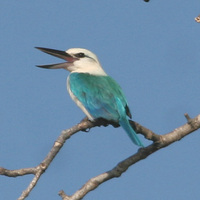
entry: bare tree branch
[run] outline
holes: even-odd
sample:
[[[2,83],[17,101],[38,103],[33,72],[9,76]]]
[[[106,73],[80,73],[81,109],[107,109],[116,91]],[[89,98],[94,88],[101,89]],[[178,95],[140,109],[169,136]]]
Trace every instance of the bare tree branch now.
[[[14,177],[21,176],[29,174],[36,174],[37,170],[36,168],[26,168],[15,170],[9,170],[2,167],[0,167],[0,175],[2,175],[10,177]]]
[[[64,191],[60,191],[59,194],[62,198],[64,200],[79,200],[83,198],[87,193],[97,188],[98,186],[106,181],[111,180],[109,179],[120,177],[122,173],[124,173],[130,166],[147,157],[158,150],[167,146],[174,142],[178,141],[187,135],[200,128],[200,115],[199,115],[193,119],[190,118],[188,114],[185,114],[186,118],[189,122],[167,134],[160,136],[160,141],[158,141],[144,148],[140,148],[138,152],[135,154],[117,164],[114,168],[97,176],[92,178],[85,183],[82,187],[71,196],[66,195]]]
[[[38,168],[37,172],[32,180],[28,186],[26,190],[23,191],[21,195],[18,199],[19,200],[24,200],[30,193],[37,183],[40,177],[44,171],[41,166],[40,164],[37,168]]]
[[[200,115],[199,115],[193,119],[190,118],[188,114],[184,114],[188,122],[188,123],[176,129],[170,133],[163,135],[158,135],[154,133],[150,130],[142,126],[136,122],[130,121],[131,125],[135,129],[137,133],[141,133],[146,138],[153,141],[154,143],[145,148],[141,148],[137,153],[122,161],[118,164],[112,169],[95,177],[91,178],[88,182],[83,185],[82,188],[77,191],[71,196],[66,195],[62,190],[59,194],[63,200],[75,200],[81,199],[89,192],[93,190],[97,187],[104,182],[113,178],[118,177],[127,170],[130,166],[143,159],[150,155],[156,151],[171,144],[172,143],[181,139],[190,133],[200,128]],[[91,122],[86,118],[78,124],[71,128],[66,130],[63,130],[48,154],[42,162],[38,166],[30,168],[26,168],[15,170],[10,170],[0,167],[0,175],[11,177],[23,176],[24,175],[33,174],[34,176],[32,180],[26,189],[22,193],[18,200],[22,200],[26,198],[30,193],[37,183],[41,176],[49,166],[66,141],[68,139],[74,134],[80,131],[85,131],[93,127],[102,125],[106,127],[109,123],[115,127],[118,127],[118,124],[110,122],[104,120],[100,120],[94,123]]]
[[[95,123],[91,123],[90,121],[82,121],[82,122],[69,129],[65,130],[63,130],[58,138],[55,142],[53,146],[48,154],[45,158],[38,166],[30,168],[26,168],[15,170],[9,170],[2,167],[0,167],[0,175],[2,175],[12,177],[22,176],[25,175],[32,174],[36,175],[34,177],[27,188],[23,191],[21,195],[18,199],[18,200],[22,200],[26,198],[35,186],[41,176],[49,166],[52,161],[57,154],[60,150],[64,144],[66,140],[70,138],[71,136],[79,131],[94,127],[95,125],[96,127]]]
[[[65,130],[62,131],[61,134],[55,142],[52,148],[44,160],[36,167],[37,169],[34,177],[27,188],[23,191],[21,195],[18,199],[19,200],[24,200],[29,194],[35,186],[38,181],[40,177],[50,165],[54,158],[60,150],[64,144],[66,140],[70,138],[71,136],[79,131],[84,130],[90,128],[91,128],[96,125],[94,124],[89,121],[82,121],[82,122],[69,129]]]

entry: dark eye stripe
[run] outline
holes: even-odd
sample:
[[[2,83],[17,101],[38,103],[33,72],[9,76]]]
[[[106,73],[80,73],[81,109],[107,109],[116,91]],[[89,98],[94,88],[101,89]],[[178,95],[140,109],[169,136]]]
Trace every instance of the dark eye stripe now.
[[[82,58],[85,57],[85,54],[83,53],[78,53],[74,55],[78,58]]]

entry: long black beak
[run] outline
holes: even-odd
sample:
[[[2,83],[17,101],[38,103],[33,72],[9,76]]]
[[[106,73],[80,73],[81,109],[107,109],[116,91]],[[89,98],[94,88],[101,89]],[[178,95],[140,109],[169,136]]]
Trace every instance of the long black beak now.
[[[69,62],[60,63],[56,64],[42,65],[35,65],[38,67],[50,69],[54,69],[63,68],[67,69],[70,64],[71,63],[72,63],[76,60],[78,59],[76,58],[75,58],[69,54],[67,52],[53,49],[40,47],[34,47],[37,49],[42,51],[46,53],[57,57],[65,60]]]

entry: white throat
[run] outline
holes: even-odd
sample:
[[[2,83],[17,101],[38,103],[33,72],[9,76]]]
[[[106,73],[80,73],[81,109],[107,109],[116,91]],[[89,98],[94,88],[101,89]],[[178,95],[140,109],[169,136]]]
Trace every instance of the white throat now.
[[[78,73],[88,73],[94,75],[107,76],[106,72],[101,68],[94,68],[94,66],[86,66],[88,67],[74,69],[72,72],[73,73],[77,72]]]
[[[78,73],[88,73],[94,75],[107,76],[106,72],[103,69],[99,63],[91,62],[93,63],[86,62],[88,63],[80,62],[74,62],[73,65],[68,68],[69,71],[73,73],[77,72]]]

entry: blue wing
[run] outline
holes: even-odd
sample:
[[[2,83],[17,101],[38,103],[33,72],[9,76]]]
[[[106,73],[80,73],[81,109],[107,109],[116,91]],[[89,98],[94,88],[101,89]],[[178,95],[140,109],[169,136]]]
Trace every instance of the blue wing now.
[[[71,91],[75,95],[88,111],[94,118],[100,118],[100,117],[104,118],[108,120],[112,120],[118,122],[120,117],[120,113],[118,112],[118,108],[116,103],[116,99],[117,97],[125,108],[126,106],[130,115],[130,112],[128,108],[127,103],[120,87],[110,76],[96,76],[84,73],[72,73],[69,78],[69,82]],[[124,116],[127,113],[123,113]]]
[[[92,75],[85,73],[70,73],[69,80],[70,90],[83,105],[86,109],[95,119],[99,118],[103,118],[107,120],[111,120],[117,122],[122,126],[129,136],[134,143],[140,146],[143,146],[134,130],[132,128],[129,123],[127,116],[131,118],[131,114],[129,109],[125,98],[120,86],[116,82],[116,81],[109,76],[98,76]]]

